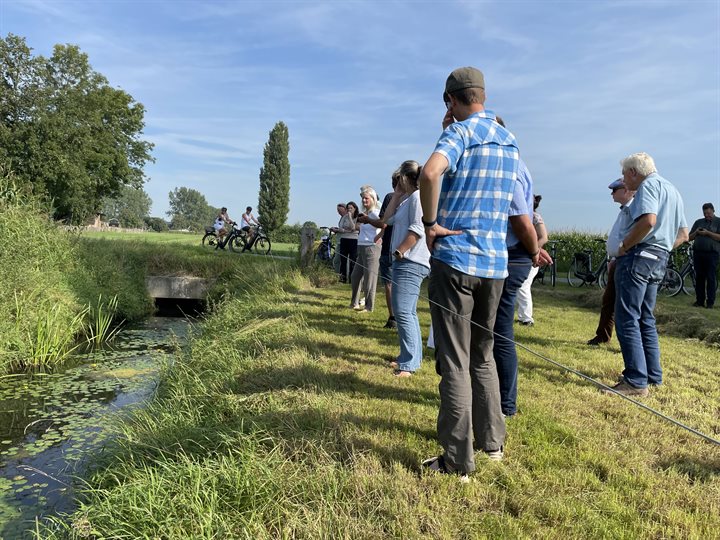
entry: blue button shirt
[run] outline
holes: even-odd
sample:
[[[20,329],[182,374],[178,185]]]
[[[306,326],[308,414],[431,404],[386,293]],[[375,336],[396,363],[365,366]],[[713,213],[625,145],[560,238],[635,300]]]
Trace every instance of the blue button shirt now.
[[[508,213],[509,217],[521,215],[527,215],[532,221],[533,217],[534,198],[533,193],[533,181],[529,171],[523,160],[520,159],[518,165],[518,173],[510,208]],[[513,231],[512,226],[508,224],[506,244],[509,248],[515,246],[521,242]]]
[[[659,247],[667,251],[671,251],[677,237],[678,229],[687,227],[684,211],[684,205],[680,194],[673,184],[656,173],[650,173],[640,185],[637,191],[630,209],[633,223],[641,216],[647,214],[656,214],[656,224],[640,243]],[[629,226],[623,233],[624,238],[633,226]]]
[[[451,230],[461,230],[464,234],[439,238],[435,241],[432,257],[463,273],[478,277],[501,279],[507,277],[507,249],[505,244],[509,210],[517,178],[519,154],[514,136],[495,121],[495,113],[485,110],[473,114],[465,121],[452,123],[442,134],[434,150],[448,159],[449,167],[443,178],[439,200],[437,220],[439,224]]]

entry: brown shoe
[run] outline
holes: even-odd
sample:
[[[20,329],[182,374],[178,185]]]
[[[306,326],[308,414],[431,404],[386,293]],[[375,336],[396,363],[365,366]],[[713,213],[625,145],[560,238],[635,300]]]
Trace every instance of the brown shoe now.
[[[648,388],[638,388],[631,385],[624,379],[612,387],[613,391],[606,389],[602,389],[601,392],[610,395],[617,393],[627,396],[632,396],[645,397],[649,395],[649,391]]]
[[[606,341],[599,340],[601,339],[597,337],[595,337],[587,341],[587,345],[592,346],[599,346],[599,344],[604,343],[606,343]]]

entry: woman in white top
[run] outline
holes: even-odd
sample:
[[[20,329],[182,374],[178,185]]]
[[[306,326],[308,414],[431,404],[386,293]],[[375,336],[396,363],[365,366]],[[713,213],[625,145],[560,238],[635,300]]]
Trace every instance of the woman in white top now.
[[[364,213],[359,216],[360,227],[357,245],[357,260],[351,276],[352,292],[351,308],[360,311],[373,312],[380,259],[382,237],[381,235],[382,229],[374,226],[367,220],[377,220],[379,211],[378,196],[374,189],[368,185],[363,185],[360,192]],[[364,308],[360,304],[360,292],[364,281],[365,303]]]
[[[392,306],[397,325],[400,353],[396,361],[391,364],[396,368],[394,374],[399,377],[409,377],[420,367],[422,358],[422,340],[417,307],[422,282],[430,273],[430,253],[426,244],[425,229],[422,223],[422,211],[418,188],[418,184],[421,168],[417,162],[410,160],[402,163],[397,172],[398,180],[393,197],[385,213],[383,220],[386,224],[393,226],[391,249],[393,259],[392,274],[393,278],[392,297]]]
[[[219,241],[218,246],[221,244],[223,239],[227,232],[225,225],[233,223],[232,219],[228,215],[226,207],[222,207],[213,225],[214,228]]]

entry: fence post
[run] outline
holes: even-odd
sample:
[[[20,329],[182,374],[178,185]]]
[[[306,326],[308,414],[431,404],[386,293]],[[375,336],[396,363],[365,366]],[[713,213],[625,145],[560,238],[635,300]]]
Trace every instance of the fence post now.
[[[313,260],[314,254],[313,250],[315,238],[315,229],[312,227],[303,227],[301,230],[301,247],[300,251],[301,261],[301,267],[305,268],[311,265]]]

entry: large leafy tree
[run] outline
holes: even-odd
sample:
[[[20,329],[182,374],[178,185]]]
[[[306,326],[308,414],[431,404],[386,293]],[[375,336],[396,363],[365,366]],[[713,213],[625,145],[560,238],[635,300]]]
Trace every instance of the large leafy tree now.
[[[152,201],[148,194],[141,188],[135,188],[131,186],[122,186],[118,196],[114,198],[105,198],[103,205],[103,212],[107,218],[117,218],[123,227],[140,228],[145,225],[145,218],[148,217]]]
[[[215,218],[217,210],[208,204],[204,195],[198,191],[192,188],[180,187],[169,193],[169,202],[170,210],[166,213],[171,219],[172,229],[180,229],[201,230],[206,226],[211,225]]]
[[[144,107],[121,89],[111,87],[105,77],[92,69],[87,56],[75,45],[56,45],[51,58],[33,57],[23,38],[10,34],[0,41],[0,160],[10,164],[20,182],[32,185],[35,191],[52,199],[56,216],[78,223],[100,210],[104,198],[118,196],[123,186],[141,187],[145,179],[142,167],[151,159],[152,144],[140,138],[144,127]]]
[[[264,159],[263,166],[260,171],[260,180],[259,203],[258,207],[259,219],[264,228],[271,232],[276,230],[286,223],[289,209],[290,175],[289,150],[289,136],[287,126],[282,122],[278,122],[270,132],[269,139],[264,148]]]

